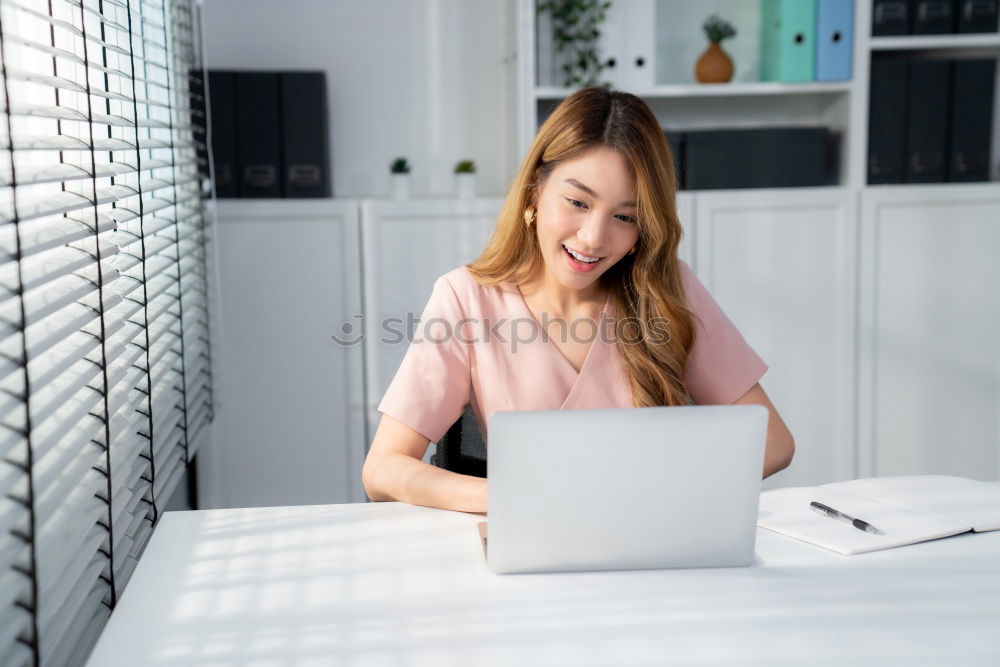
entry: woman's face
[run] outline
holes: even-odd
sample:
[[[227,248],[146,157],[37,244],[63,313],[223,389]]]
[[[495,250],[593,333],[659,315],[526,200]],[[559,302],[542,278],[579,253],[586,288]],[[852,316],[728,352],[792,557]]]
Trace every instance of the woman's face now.
[[[563,162],[552,172],[539,193],[536,216],[537,237],[547,270],[560,284],[569,289],[583,289],[595,284],[598,278],[624,256],[638,241],[634,196],[635,184],[621,153],[606,147],[598,147],[574,159]],[[570,250],[580,255],[575,258]]]

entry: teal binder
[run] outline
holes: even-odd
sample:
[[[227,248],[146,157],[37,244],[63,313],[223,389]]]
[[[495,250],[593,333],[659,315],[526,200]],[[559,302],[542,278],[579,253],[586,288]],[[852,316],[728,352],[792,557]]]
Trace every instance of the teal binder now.
[[[814,81],[816,68],[816,34],[817,12],[816,0],[761,0],[761,81]]]

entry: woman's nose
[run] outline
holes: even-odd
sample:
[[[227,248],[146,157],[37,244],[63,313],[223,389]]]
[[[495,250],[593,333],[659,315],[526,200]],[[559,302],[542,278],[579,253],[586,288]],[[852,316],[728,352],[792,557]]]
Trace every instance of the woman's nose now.
[[[604,219],[602,214],[593,213],[586,218],[583,225],[578,231],[577,235],[581,242],[587,244],[587,250],[596,251],[604,248],[608,230],[608,223]]]

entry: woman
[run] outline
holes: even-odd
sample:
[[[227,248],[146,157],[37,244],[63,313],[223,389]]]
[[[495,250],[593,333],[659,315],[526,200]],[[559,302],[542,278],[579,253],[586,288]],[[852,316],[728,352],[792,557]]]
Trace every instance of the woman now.
[[[421,318],[421,327],[378,409],[383,414],[363,468],[363,483],[370,498],[469,512],[487,511],[487,480],[439,469],[421,461],[430,442],[439,440],[469,403],[485,437],[490,414],[502,410],[565,409],[709,404],[762,404],[770,410],[763,477],[787,467],[794,453],[793,437],[758,382],[768,367],[742,337],[677,253],[682,231],[675,207],[675,172],[665,136],[648,106],[634,95],[593,87],[582,89],[562,102],[540,129],[507,196],[490,243],[478,259],[439,278]]]

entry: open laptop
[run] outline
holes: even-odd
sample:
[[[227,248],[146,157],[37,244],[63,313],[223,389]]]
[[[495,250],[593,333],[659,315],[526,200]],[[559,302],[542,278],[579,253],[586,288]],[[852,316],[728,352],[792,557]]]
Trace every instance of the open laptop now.
[[[487,458],[489,480],[488,523],[479,525],[488,567],[498,573],[746,566],[753,562],[769,409],[760,405],[726,405],[496,412],[490,418]]]

